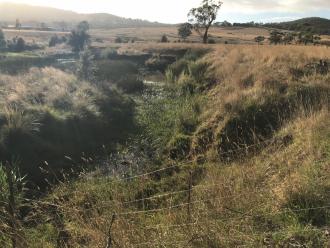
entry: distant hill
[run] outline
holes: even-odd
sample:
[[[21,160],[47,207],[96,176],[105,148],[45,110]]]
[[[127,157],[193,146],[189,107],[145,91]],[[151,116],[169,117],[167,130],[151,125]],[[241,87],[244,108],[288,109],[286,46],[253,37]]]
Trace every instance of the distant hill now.
[[[92,28],[110,28],[133,27],[165,26],[164,24],[137,19],[124,18],[105,13],[87,14],[80,14],[72,11],[68,11],[54,8],[35,6],[22,4],[0,3],[0,23],[3,25],[13,25],[18,18],[22,25],[33,26],[37,26],[43,23],[56,28],[69,29],[79,22],[85,20],[89,22]]]
[[[300,32],[310,32],[318,34],[326,34],[330,35],[330,20],[325,18],[315,17],[309,17],[311,18],[307,18],[299,19],[294,21],[278,23],[273,23],[265,24],[266,27],[282,29]]]

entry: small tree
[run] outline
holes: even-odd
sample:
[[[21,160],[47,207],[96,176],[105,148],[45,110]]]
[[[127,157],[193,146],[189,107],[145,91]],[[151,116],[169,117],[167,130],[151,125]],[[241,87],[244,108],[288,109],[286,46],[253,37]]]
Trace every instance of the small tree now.
[[[15,27],[16,29],[20,29],[22,25],[21,24],[19,19],[16,19]]]
[[[5,37],[5,36],[2,30],[0,28],[0,50],[2,50],[6,48],[7,44]]]
[[[59,39],[57,35],[53,35],[55,36],[52,36],[49,42],[49,47],[53,47],[57,45],[59,41]]]
[[[315,37],[317,36],[315,36],[311,33],[302,33],[302,32],[298,34],[298,43],[307,45],[308,43],[313,44],[315,42]],[[317,38],[316,38],[317,41],[319,39]]]
[[[75,30],[72,30],[70,35],[69,38],[69,43],[71,46],[73,51],[79,53],[77,52],[83,51],[86,47],[90,45],[90,35],[88,34],[89,26],[88,22],[84,21],[80,23],[79,23]]]
[[[79,78],[90,81],[94,81],[96,68],[94,61],[94,56],[91,52],[90,50],[86,50],[82,52],[81,51],[78,67],[78,74]]]
[[[232,23],[229,22],[225,20],[226,21],[224,21],[221,23],[220,24],[221,27],[232,27]]]
[[[123,39],[120,37],[116,37],[115,39],[115,43],[123,43]]]
[[[208,31],[212,24],[216,19],[218,12],[220,9],[223,3],[217,0],[203,0],[201,6],[196,8],[192,8],[188,14],[188,17],[190,17],[189,21],[193,23],[195,30],[199,33],[200,33],[203,38],[203,43],[207,44],[208,42]]]
[[[294,41],[295,37],[293,33],[285,33],[285,35],[283,37],[283,43],[286,44],[290,44]]]
[[[314,38],[314,44],[319,44],[321,40],[321,37],[317,35],[314,35],[313,40]]]
[[[25,49],[25,40],[23,38],[19,37],[20,38],[16,39],[16,42],[14,48],[16,53],[17,52],[23,52]]]
[[[77,27],[78,30],[82,32],[88,32],[88,31],[90,28],[89,23],[87,21],[83,21],[79,23]]]
[[[265,39],[265,37],[263,36],[259,36],[255,37],[255,42],[257,42],[260,46],[261,42],[263,42]]]
[[[178,35],[185,40],[186,40],[186,38],[190,36],[192,33],[193,25],[189,23],[184,23],[180,25],[178,29]]]
[[[161,42],[164,43],[165,43],[169,42],[168,37],[164,34],[161,38]]]
[[[280,44],[282,41],[283,37],[283,33],[279,32],[280,31],[273,30],[270,34],[269,40],[271,44]]]

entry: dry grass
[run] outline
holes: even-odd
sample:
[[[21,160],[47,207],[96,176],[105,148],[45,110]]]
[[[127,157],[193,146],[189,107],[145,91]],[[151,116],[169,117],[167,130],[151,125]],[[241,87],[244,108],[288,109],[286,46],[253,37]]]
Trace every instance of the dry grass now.
[[[98,47],[121,46],[120,44],[115,44],[115,38],[120,37],[131,42],[133,40],[137,43],[146,43],[146,47],[151,44],[155,47],[154,43],[158,43],[164,34],[168,37],[170,42],[177,42],[180,38],[177,31],[177,28],[174,24],[173,26],[163,27],[152,27],[130,28],[100,29],[93,29],[89,31],[92,37],[93,46]],[[214,40],[218,43],[224,44],[226,42],[230,44],[255,44],[255,37],[260,36],[269,37],[269,29],[265,28],[226,27],[212,27],[209,32],[210,38]],[[32,43],[35,42],[40,44],[47,45],[50,39],[53,35],[63,36],[67,36],[70,32],[39,31],[35,30],[3,30],[7,39],[11,39],[15,37],[22,37],[27,41]],[[187,40],[189,42],[198,43],[202,41],[201,37],[198,33],[194,32]],[[329,41],[329,36],[322,36],[322,41]],[[265,41],[266,45],[269,42]],[[134,44],[129,44],[130,46]]]
[[[302,242],[297,237],[303,236],[307,233],[315,234],[320,240],[324,238],[322,231],[310,225],[303,225],[299,223],[297,215],[293,212],[288,211],[285,207],[292,194],[310,187],[309,182],[317,179],[311,176],[314,163],[322,158],[323,147],[319,146],[314,139],[316,134],[321,130],[329,135],[329,112],[321,112],[314,115],[289,124],[282,128],[281,133],[294,133],[294,143],[287,147],[269,147],[256,157],[250,160],[224,165],[218,163],[202,165],[207,174],[192,193],[191,220],[187,214],[187,205],[171,209],[167,208],[178,204],[187,202],[187,193],[169,196],[153,201],[145,201],[146,207],[152,202],[157,205],[151,208],[165,208],[161,211],[148,213],[120,214],[130,212],[143,211],[142,202],[135,204],[123,204],[119,202],[135,199],[137,192],[147,186],[150,178],[138,179],[127,184],[103,179],[82,180],[74,184],[64,185],[55,190],[56,199],[61,206],[59,210],[63,216],[65,229],[70,235],[69,244],[74,247],[80,247],[83,243],[90,247],[104,247],[111,218],[113,213],[118,213],[116,220],[112,228],[112,237],[115,245],[122,247],[262,247],[268,239],[280,246],[290,242]],[[328,171],[326,162],[318,163],[318,170],[324,176],[316,181],[320,188],[329,186],[329,174],[323,174]],[[187,184],[187,175],[185,169],[179,173],[172,175],[173,179],[168,180],[183,185]],[[53,242],[44,239],[38,247],[45,247]],[[300,125],[309,130],[306,135],[300,133]],[[321,242],[315,247],[326,247],[326,243]],[[282,235],[280,241],[276,240],[276,235]],[[173,186],[172,191],[179,188]]]
[[[97,109],[93,102],[94,98],[90,98],[88,94],[96,96],[102,94],[92,87],[91,87],[89,83],[79,80],[73,75],[51,67],[47,67],[42,69],[34,68],[30,69],[30,71],[16,76],[12,76],[3,74],[0,75],[1,99],[0,104],[2,107],[7,106],[17,106],[22,109],[28,110],[42,108],[56,109],[62,111],[62,116],[67,110],[67,114],[70,114],[70,110],[77,109],[84,107],[91,110],[94,109],[97,113]],[[63,108],[59,107],[60,103]]]
[[[212,63],[212,69],[218,82],[219,86],[214,88],[210,94],[214,99],[211,104],[224,107],[227,104],[233,104],[241,102],[243,100],[259,100],[278,88],[282,86],[291,86],[300,83],[314,85],[322,85],[327,86],[330,79],[330,75],[321,75],[313,73],[309,75],[304,75],[298,80],[294,78],[291,69],[300,69],[304,70],[305,65],[312,63],[318,63],[319,59],[330,60],[330,49],[326,47],[298,46],[251,46],[241,45],[239,46],[218,46],[214,47],[214,52],[206,59]],[[252,81],[247,83],[248,80]]]
[[[239,111],[253,102],[261,104],[274,95],[286,97],[286,93],[281,91],[282,85],[289,91],[297,86],[306,87],[329,87],[330,74],[324,75],[314,72],[297,78],[293,77],[290,68],[303,68],[307,63],[330,58],[330,50],[324,47],[282,46],[219,46],[212,46],[213,51],[202,59],[211,63],[210,72],[217,82],[207,94],[208,100],[199,130],[195,134],[197,139],[202,130],[210,130],[214,139],[209,139],[208,149],[203,151],[206,161],[201,165],[183,164],[182,168],[168,173],[161,173],[155,177],[151,175],[127,182],[121,182],[104,178],[83,178],[77,182],[60,185],[46,200],[60,206],[56,209],[62,217],[61,227],[69,236],[68,244],[73,247],[104,247],[112,214],[119,213],[112,229],[112,236],[115,244],[121,247],[289,247],[293,244],[308,247],[329,247],[329,238],[326,234],[329,227],[329,210],[294,212],[298,209],[329,206],[329,190],[330,186],[329,169],[330,119],[328,90],[323,95],[322,107],[318,110],[302,108],[290,119],[285,121],[281,127],[273,131],[272,141],[258,150],[254,156],[249,156],[229,162],[219,161],[214,138],[221,132],[229,119],[239,115]],[[189,170],[194,171],[194,184],[199,185],[192,191],[192,217],[187,216],[187,205],[173,207],[187,202],[188,197],[186,192],[154,200],[127,204],[121,203],[163,193],[187,189]],[[121,49],[128,52],[188,48],[186,44],[175,45],[171,44],[154,45],[136,44],[132,46],[122,45]],[[29,230],[31,243],[38,240],[39,244],[34,247],[54,247],[58,232],[48,232],[48,236],[43,233]],[[49,217],[43,213],[47,207],[43,206],[40,219]],[[139,211],[166,208],[156,212],[139,212]],[[282,137],[290,137],[290,142],[282,142]],[[324,216],[325,224],[316,216]],[[40,229],[45,228],[45,224],[40,222]]]
[[[167,36],[171,42],[180,40],[176,26],[172,26],[168,27],[160,27],[152,28],[154,27],[138,28],[126,28],[106,30],[92,30],[91,32],[92,36],[103,40],[103,44],[98,43],[94,45],[105,46],[109,45],[109,43],[113,43],[116,37],[126,38],[130,40],[134,39],[135,41],[140,42],[158,42],[163,34]],[[218,42],[223,43],[226,41],[233,44],[248,43],[254,43],[254,38],[257,36],[268,36],[269,34],[268,30],[263,28],[218,28],[214,27],[210,29],[210,37]],[[201,36],[195,32],[189,37],[188,41],[193,42],[201,42]]]
[[[52,36],[57,35],[62,36],[70,34],[67,32],[59,32],[47,31],[27,30],[15,30],[5,29],[4,32],[6,39],[10,40],[16,37],[21,37],[28,42],[32,43],[35,42],[44,44],[48,44],[49,41]]]

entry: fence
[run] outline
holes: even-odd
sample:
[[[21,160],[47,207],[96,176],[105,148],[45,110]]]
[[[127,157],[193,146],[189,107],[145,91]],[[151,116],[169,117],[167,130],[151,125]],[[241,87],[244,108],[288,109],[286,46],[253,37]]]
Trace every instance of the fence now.
[[[108,230],[104,235],[106,240],[104,247],[109,248],[113,247],[115,242],[113,235],[116,220],[121,220],[126,221],[133,216],[140,215],[151,215],[159,212],[168,211],[176,212],[179,209],[187,208],[186,213],[187,217],[185,222],[172,225],[163,225],[159,224],[142,227],[146,230],[150,230],[151,229],[159,231],[163,229],[176,229],[186,227],[196,226],[204,224],[208,224],[210,220],[205,222],[201,221],[192,221],[192,215],[193,213],[192,206],[197,206],[217,200],[222,200],[222,201],[240,197],[246,193],[226,196],[220,196],[200,199],[193,201],[193,193],[198,190],[203,191],[209,190],[215,187],[222,186],[224,184],[192,185],[192,179],[191,172],[190,172],[186,182],[187,189],[159,194],[148,197],[144,197],[137,199],[125,201],[120,201],[114,200],[101,202],[97,207],[90,207],[88,210],[93,210],[107,209],[117,204],[124,206],[129,206],[135,203],[154,200],[182,194],[186,196],[187,200],[175,205],[166,207],[143,210],[137,210],[122,212],[116,212],[108,219],[111,219]],[[330,209],[330,206],[319,206],[321,207],[296,209],[295,210],[289,209],[277,212],[261,213],[263,214],[242,212],[228,208],[227,210],[240,214],[240,216],[214,219],[211,221],[220,222],[227,222],[235,219],[254,218],[262,216],[279,215],[289,213],[296,213],[304,211],[326,209]],[[194,163],[193,161],[186,162],[135,175],[129,177],[113,179],[117,182],[131,182],[132,180],[145,179],[152,175],[161,173],[176,168],[182,168],[182,166],[187,166]],[[11,214],[10,221],[14,224],[7,229],[11,231],[6,233],[2,232],[2,234],[8,237],[12,240],[13,247],[19,247],[16,241],[25,239],[17,230],[15,216]],[[41,206],[51,206],[61,210],[82,213],[86,210],[82,210],[71,207],[67,207],[62,205],[42,200],[36,200],[26,199],[29,203]],[[223,152],[221,155],[230,154],[237,151],[247,150],[253,147],[263,144],[271,143],[275,139],[273,138],[243,148],[239,148],[234,151]],[[160,242],[144,242],[132,244],[133,247],[150,246],[156,245]],[[181,243],[187,245],[187,241],[176,241],[169,244],[178,245]],[[323,162],[322,160],[315,162]],[[52,241],[58,241],[58,239]]]

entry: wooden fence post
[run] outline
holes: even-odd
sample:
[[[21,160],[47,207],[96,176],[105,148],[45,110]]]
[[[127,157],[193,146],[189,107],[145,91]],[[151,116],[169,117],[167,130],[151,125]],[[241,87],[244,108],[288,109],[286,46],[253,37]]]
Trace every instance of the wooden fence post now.
[[[5,166],[7,181],[9,193],[8,198],[8,212],[10,216],[10,229],[11,227],[13,233],[11,234],[12,248],[16,248],[17,246],[17,237],[16,213],[15,194],[14,184],[12,174],[11,167],[9,163],[6,163],[6,166]]]
[[[106,248],[112,248],[113,246],[112,230],[112,227],[114,222],[116,218],[116,216],[115,212],[112,216],[112,217],[108,231],[108,237],[107,241]]]
[[[190,171],[189,174],[188,182],[189,186],[188,191],[188,204],[187,209],[188,221],[190,224],[191,220],[191,203],[192,187],[192,171]]]

